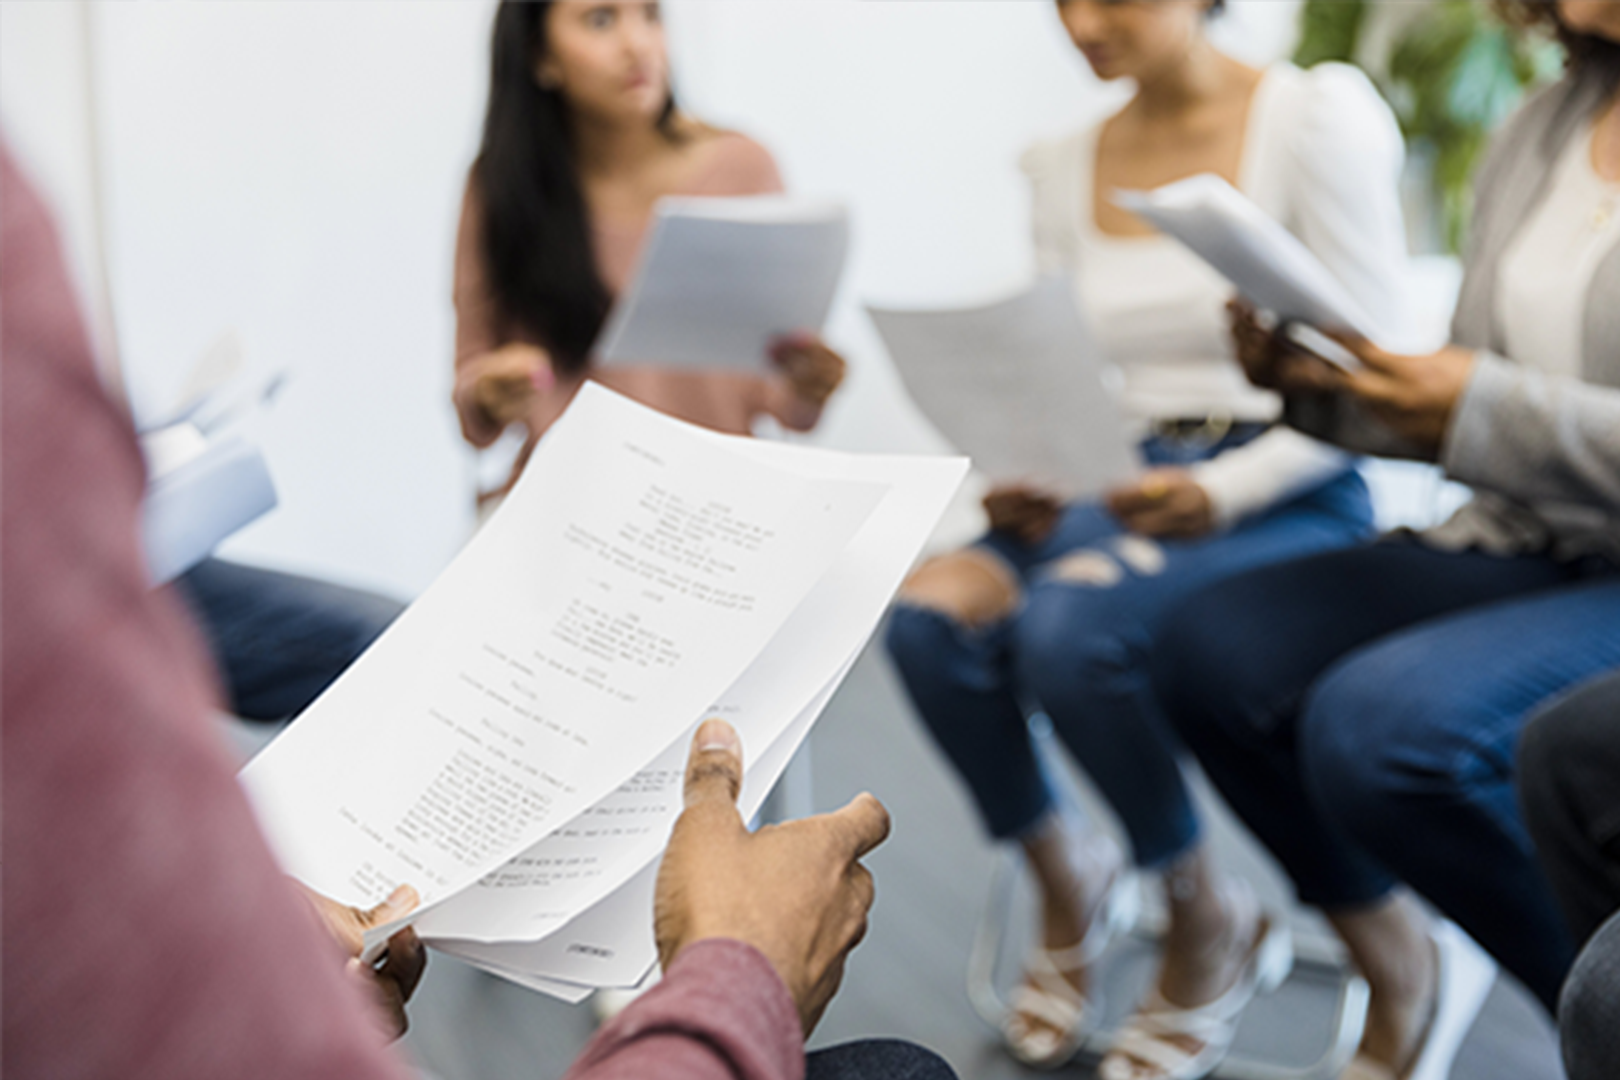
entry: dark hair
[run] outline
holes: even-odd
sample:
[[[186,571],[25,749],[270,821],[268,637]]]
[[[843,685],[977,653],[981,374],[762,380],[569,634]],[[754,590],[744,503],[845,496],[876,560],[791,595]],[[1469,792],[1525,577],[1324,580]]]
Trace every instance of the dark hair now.
[[[1620,85],[1620,43],[1595,35],[1578,32],[1565,24],[1558,12],[1556,0],[1496,0],[1496,8],[1508,24],[1518,29],[1544,29],[1553,32],[1566,50],[1570,71],[1577,73],[1593,72],[1610,86]]]
[[[547,18],[553,2],[501,1],[494,20],[490,92],[481,145],[471,176],[484,212],[482,247],[496,305],[502,319],[525,330],[552,354],[553,364],[564,374],[583,369],[612,302],[596,261],[572,135],[573,115],[561,92],[538,85],[535,68],[546,48]],[[671,95],[656,123],[672,139],[675,104]]]

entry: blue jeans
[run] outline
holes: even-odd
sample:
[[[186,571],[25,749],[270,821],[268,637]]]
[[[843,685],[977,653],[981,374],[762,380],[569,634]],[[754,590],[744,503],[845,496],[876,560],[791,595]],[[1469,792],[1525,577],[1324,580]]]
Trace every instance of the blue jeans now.
[[[1367,491],[1358,473],[1347,472],[1309,493],[1217,535],[1194,541],[1152,541],[1127,533],[1096,501],[1070,505],[1052,536],[1035,546],[994,533],[982,543],[1018,572],[1023,584],[1023,603],[1012,617],[988,628],[969,629],[936,612],[902,602],[891,615],[886,642],[914,706],[973,794],[987,829],[996,838],[1016,837],[1030,828],[1051,808],[1054,798],[1037,762],[1025,716],[1039,709],[1120,816],[1138,866],[1161,867],[1197,842],[1199,825],[1179,766],[1177,746],[1163,724],[1148,683],[1148,664],[1164,614],[1192,590],[1248,568],[1351,544],[1366,534],[1372,516]],[[1188,463],[1254,437],[1252,429],[1213,447],[1152,438],[1143,445],[1143,457],[1152,464]],[[1053,564],[1082,551],[1114,581],[1104,584],[1078,583],[1053,573]]]
[[[1564,564],[1539,556],[1509,558],[1435,551],[1410,542],[1391,541],[1270,567],[1217,584],[1192,599],[1169,619],[1154,663],[1153,684],[1169,718],[1227,800],[1290,873],[1302,900],[1330,910],[1366,907],[1404,879],[1463,927],[1551,1008],[1574,951],[1550,888],[1539,868],[1514,795],[1515,748],[1528,715],[1559,692],[1620,663],[1620,573],[1607,563]]]
[[[222,674],[231,710],[245,719],[279,721],[301,712],[388,627],[404,606],[380,596],[324,582],[210,558],[199,563],[176,581],[177,590],[197,621]]]

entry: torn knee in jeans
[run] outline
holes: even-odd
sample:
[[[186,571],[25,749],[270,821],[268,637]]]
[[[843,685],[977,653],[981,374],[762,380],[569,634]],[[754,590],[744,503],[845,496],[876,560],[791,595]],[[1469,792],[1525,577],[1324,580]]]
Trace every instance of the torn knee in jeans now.
[[[979,628],[1004,620],[1014,612],[1022,601],[1022,593],[1016,574],[995,555],[978,549],[968,549],[933,559],[919,568],[901,588],[898,598],[899,603],[939,613],[970,628]]]
[[[1056,561],[1050,568],[1049,577],[1053,581],[1103,588],[1110,588],[1120,583],[1124,575],[1123,569],[1118,561],[1103,552],[1088,549],[1075,552]]]
[[[1147,537],[1127,533],[1115,539],[1112,545],[1115,553],[1124,564],[1140,576],[1149,577],[1163,573],[1167,563],[1165,551],[1159,543]]]

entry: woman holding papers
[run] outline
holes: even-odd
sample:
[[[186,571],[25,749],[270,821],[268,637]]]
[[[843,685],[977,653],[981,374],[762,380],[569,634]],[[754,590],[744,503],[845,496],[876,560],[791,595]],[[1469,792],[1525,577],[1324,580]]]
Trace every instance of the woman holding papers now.
[[[457,317],[455,402],[464,435],[475,447],[487,448],[516,424],[526,437],[511,475],[494,496],[508,489],[546,428],[561,415],[586,377],[680,418],[729,433],[748,434],[759,419],[770,416],[793,431],[812,429],[844,373],[844,361],[811,334],[784,339],[773,352],[774,374],[756,375],[633,367],[591,370],[590,353],[614,298],[632,275],[656,202],[666,196],[740,196],[779,193],[783,184],[769,152],[742,134],[712,129],[677,110],[670,90],[668,63],[658,4],[575,0],[531,4],[506,0],[496,12],[489,103],[481,149],[466,188],[457,244],[454,293]]]
[[[1113,189],[1155,187],[1207,171],[1224,176],[1296,233],[1382,326],[1397,324],[1406,253],[1397,189],[1403,146],[1392,115],[1363,76],[1346,67],[1251,69],[1217,52],[1205,35],[1208,0],[1123,3],[1071,0],[1057,6],[1069,34],[1100,78],[1136,80],[1137,95],[1106,122],[1030,151],[1022,163],[1032,183],[1036,248],[1043,269],[1071,274],[1093,330],[1124,377],[1123,407],[1142,433],[1148,472],[1126,489],[1065,506],[1044,491],[1002,486],[986,500],[993,529],[977,546],[926,564],[907,584],[888,641],[913,702],[973,793],[989,832],[1022,845],[1039,885],[1043,930],[1003,1033],[1012,1053],[1027,1064],[1056,1067],[1072,1056],[1096,1020],[1089,969],[1119,926],[1132,888],[1117,847],[1059,810],[1032,751],[1025,709],[1038,707],[1114,806],[1130,839],[1133,863],[1166,881],[1170,916],[1165,960],[1155,989],[1102,1064],[1104,1080],[1202,1077],[1223,1059],[1244,1003],[1287,973],[1291,953],[1281,917],[1263,912],[1250,889],[1216,872],[1147,678],[1163,614],[1194,589],[1248,568],[1356,543],[1370,528],[1369,496],[1347,455],[1273,424],[1279,399],[1248,386],[1234,361],[1224,310],[1231,288],[1193,257],[1109,201]]]
[[[1473,239],[1449,347],[1429,356],[1399,356],[1361,340],[1348,341],[1362,367],[1345,374],[1292,351],[1238,312],[1244,359],[1256,381],[1285,391],[1289,423],[1352,449],[1429,460],[1478,491],[1473,501],[1436,529],[1253,572],[1213,587],[1178,612],[1162,639],[1154,679],[1167,711],[1231,803],[1292,874],[1301,897],[1325,909],[1373,987],[1372,1027],[1385,1038],[1367,1062],[1403,1076],[1431,1028],[1430,1055],[1444,1053],[1447,959],[1426,942],[1427,923],[1395,887],[1407,882],[1463,927],[1552,1009],[1574,950],[1534,854],[1513,793],[1517,736],[1534,708],[1620,662],[1620,91],[1620,4],[1563,1],[1510,6],[1527,18],[1553,21],[1572,49],[1569,74],[1510,121],[1479,173]]]

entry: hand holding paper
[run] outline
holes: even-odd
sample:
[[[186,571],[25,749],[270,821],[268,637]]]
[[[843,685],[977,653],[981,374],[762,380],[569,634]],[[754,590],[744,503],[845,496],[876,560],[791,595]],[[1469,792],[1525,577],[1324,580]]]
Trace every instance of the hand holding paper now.
[[[596,351],[604,363],[647,363],[760,371],[772,346],[782,335],[821,329],[830,310],[844,266],[849,240],[848,212],[840,205],[774,196],[740,198],[671,198],[659,202],[655,222],[634,279],[610,314]]]
[[[1096,495],[1131,476],[1138,467],[1135,451],[1103,381],[1103,360],[1082,319],[1069,279],[1049,276],[1017,296],[983,306],[949,310],[867,309],[913,399],[945,437],[997,483],[1033,485],[1067,498]]]
[[[1301,322],[1325,330],[1348,330],[1371,339],[1378,329],[1343,286],[1299,239],[1219,176],[1203,174],[1150,191],[1117,191],[1112,200],[1182,243],[1230,281],[1245,298],[1283,323]],[[1322,349],[1328,363],[1345,364],[1349,355],[1316,338],[1301,347]]]
[[[678,815],[686,736],[705,715],[727,718],[754,750],[742,804],[752,813],[835,690],[966,471],[962,460],[858,457],[723,436],[689,427],[588,384],[547,438],[503,507],[445,574],[345,676],[243,773],[243,781],[285,866],[308,885],[346,903],[369,904],[403,881],[419,887],[425,904],[412,918],[424,939],[523,983],[569,997],[578,985],[634,984],[653,960],[648,872]]]
[[[838,812],[749,832],[736,808],[743,781],[742,746],[734,731],[722,721],[709,721],[696,732],[685,773],[684,810],[676,826],[659,874],[654,921],[661,960],[666,969],[682,948],[708,938],[731,938],[754,946],[770,961],[796,1001],[807,1037],[841,982],[845,958],[865,933],[867,915],[874,898],[872,876],[859,861],[888,837],[890,822],[886,810],[871,794],[860,795]]]

